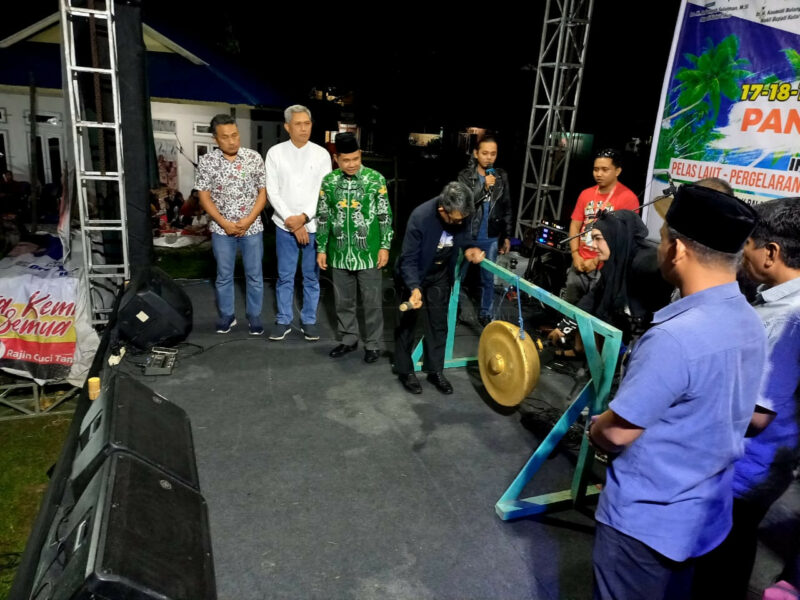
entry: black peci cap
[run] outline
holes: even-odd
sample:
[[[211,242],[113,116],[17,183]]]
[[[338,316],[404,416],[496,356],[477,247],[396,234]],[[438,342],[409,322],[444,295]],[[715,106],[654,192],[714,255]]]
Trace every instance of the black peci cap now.
[[[337,134],[334,141],[337,154],[347,154],[355,152],[359,149],[358,141],[355,135],[350,132],[343,132]]]
[[[737,198],[710,188],[689,184],[685,184],[678,189],[665,218],[668,225],[683,235],[712,249],[722,252],[735,253],[742,249],[743,245],[752,232],[758,220],[757,214],[752,207]]]

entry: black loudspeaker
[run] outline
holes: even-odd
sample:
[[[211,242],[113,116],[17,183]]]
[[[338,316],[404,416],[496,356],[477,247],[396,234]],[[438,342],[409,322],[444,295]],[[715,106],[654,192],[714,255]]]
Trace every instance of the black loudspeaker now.
[[[108,370],[100,395],[93,403],[80,425],[79,444],[73,463],[71,476],[73,496],[77,498],[108,456],[118,452],[131,454],[199,492],[199,483],[193,445],[190,421],[184,410],[155,393],[149,388],[128,375]]]
[[[132,455],[114,452],[107,458],[75,502],[63,503],[50,529],[48,540],[43,547],[30,600],[215,600],[216,590],[206,504],[199,492]]]
[[[163,271],[156,267],[147,267],[138,271],[129,283],[121,299],[117,318],[120,338],[142,349],[147,350],[154,346],[171,346],[185,340],[191,331],[193,314],[191,302],[186,292]]]

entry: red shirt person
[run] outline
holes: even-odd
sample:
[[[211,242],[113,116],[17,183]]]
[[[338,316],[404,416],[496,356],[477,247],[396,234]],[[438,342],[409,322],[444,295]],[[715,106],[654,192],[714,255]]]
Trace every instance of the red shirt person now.
[[[581,191],[571,217],[569,233],[570,237],[584,234],[569,241],[572,258],[572,265],[568,271],[564,299],[575,305],[589,287],[590,283],[598,276],[597,272],[600,262],[596,250],[590,247],[591,224],[600,210],[638,210],[640,206],[639,200],[633,192],[617,179],[622,171],[619,151],[611,149],[603,149],[596,155],[593,166],[593,176],[597,185]]]

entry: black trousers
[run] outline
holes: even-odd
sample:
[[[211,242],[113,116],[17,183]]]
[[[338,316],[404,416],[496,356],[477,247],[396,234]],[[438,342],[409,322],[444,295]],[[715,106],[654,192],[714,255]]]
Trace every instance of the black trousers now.
[[[376,268],[351,271],[343,269],[331,268],[333,281],[338,333],[343,344],[350,345],[357,343],[359,336],[359,330],[357,318],[357,295],[360,290],[364,317],[365,330],[363,336],[365,350],[380,350],[383,333],[383,311],[381,290],[382,282],[382,271]]]
[[[756,556],[759,524],[766,514],[769,507],[737,498],[733,500],[733,526],[725,540],[715,549],[697,559],[695,574],[692,590],[692,598],[700,599],[707,598],[724,598],[728,600],[745,600],[748,596],[749,582]]]
[[[421,287],[423,306],[418,310],[411,310],[401,313],[395,332],[395,352],[394,356],[395,368],[398,375],[405,375],[414,372],[414,366],[411,356],[413,350],[415,326],[420,312],[424,311],[427,317],[424,324],[423,355],[423,370],[427,372],[439,372],[443,371],[447,334],[447,318],[451,289],[447,268],[443,268],[427,276]],[[395,280],[399,300],[405,302],[409,297],[411,292],[401,281]]]
[[[604,524],[597,522],[593,555],[594,587],[593,600],[685,600],[690,597],[694,560],[690,559],[682,562],[676,562],[664,556],[640,541]],[[708,598],[726,598],[714,595]]]

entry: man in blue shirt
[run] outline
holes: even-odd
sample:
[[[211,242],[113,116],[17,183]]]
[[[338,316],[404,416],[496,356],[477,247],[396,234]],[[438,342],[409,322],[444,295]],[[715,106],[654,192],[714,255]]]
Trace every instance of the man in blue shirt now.
[[[743,268],[748,277],[759,285],[754,306],[766,329],[768,357],[762,386],[748,430],[744,454],[735,464],[733,484],[733,527],[725,542],[698,563],[695,576],[694,593],[697,598],[712,597],[745,598],[756,554],[758,526],[771,505],[787,488],[791,482],[800,444],[800,429],[798,422],[797,390],[800,383],[800,198],[783,198],[762,203],[754,207],[761,219],[744,247]]]
[[[680,289],[681,299],[655,313],[652,327],[642,337],[632,355],[629,368],[609,409],[597,417],[588,431],[591,441],[600,448],[620,455],[610,464],[596,515],[597,525],[594,553],[595,598],[687,598],[690,593],[693,562],[689,559],[708,553],[725,538],[731,526],[733,462],[741,454],[744,434],[753,412],[764,363],[765,337],[759,318],[736,286],[736,273],[741,250],[757,220],[752,208],[732,196],[704,187],[685,185],[678,190],[662,228],[658,255],[662,277]]]

